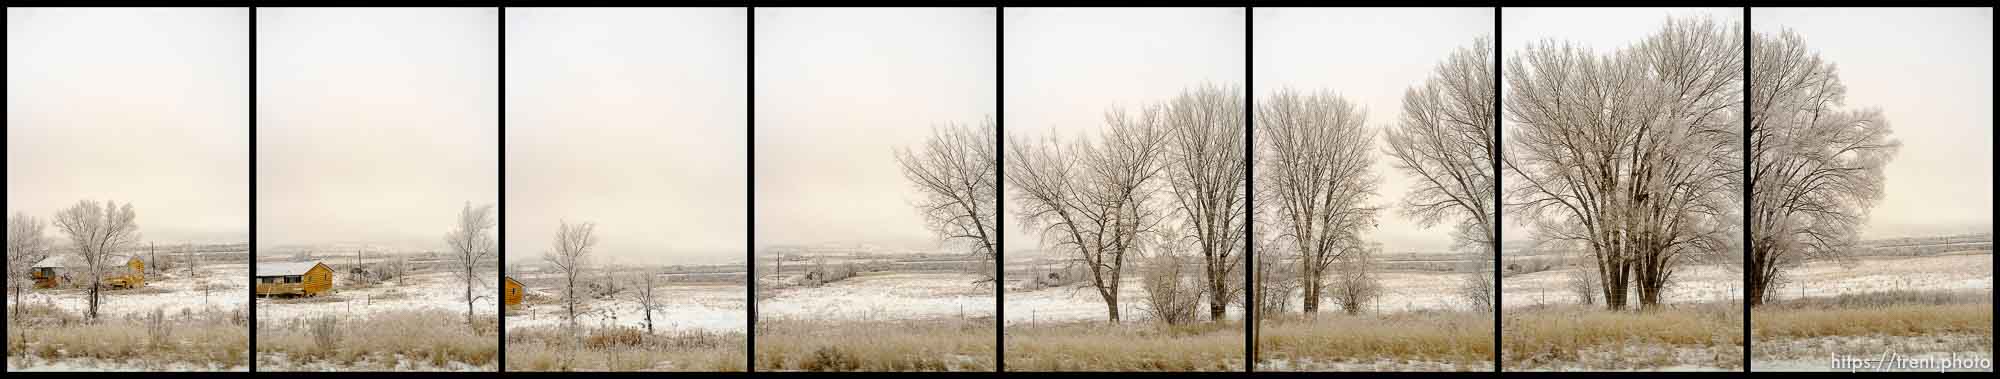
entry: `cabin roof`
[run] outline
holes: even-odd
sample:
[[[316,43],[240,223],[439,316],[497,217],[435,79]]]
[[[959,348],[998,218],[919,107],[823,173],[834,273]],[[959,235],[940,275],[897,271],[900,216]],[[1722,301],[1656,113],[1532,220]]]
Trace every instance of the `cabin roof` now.
[[[517,280],[510,276],[505,276],[504,278],[506,283],[511,283],[518,286],[522,286],[522,284]]]
[[[80,256],[72,254],[58,254],[41,260],[34,264],[31,268],[66,268],[71,266],[80,267],[84,267],[88,265]],[[107,257],[106,262],[119,262],[121,265],[130,261],[133,257],[125,255],[112,255]]]
[[[307,261],[303,262],[278,262],[266,263],[258,262],[255,276],[259,277],[278,276],[298,276],[303,275],[314,267],[322,263],[318,261]]]

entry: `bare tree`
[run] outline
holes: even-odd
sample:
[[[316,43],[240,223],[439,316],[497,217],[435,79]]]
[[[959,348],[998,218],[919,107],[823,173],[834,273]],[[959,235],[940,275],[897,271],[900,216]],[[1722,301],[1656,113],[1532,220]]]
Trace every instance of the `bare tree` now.
[[[1283,88],[1261,104],[1258,114],[1260,192],[1273,207],[1279,236],[1290,238],[1290,245],[1296,249],[1301,267],[1304,313],[1317,313],[1328,268],[1343,254],[1364,248],[1361,234],[1373,226],[1378,209],[1367,204],[1375,192],[1378,178],[1371,173],[1374,131],[1365,126],[1365,113],[1358,107],[1329,91],[1308,96]]]
[[[1420,86],[1406,90],[1403,100],[1403,112],[1397,126],[1385,131],[1386,151],[1397,169],[1414,180],[1401,202],[1400,213],[1427,227],[1454,220],[1459,224],[1454,245],[1475,247],[1489,251],[1497,250],[1494,195],[1495,187],[1493,157],[1498,145],[1491,41],[1480,37],[1471,46],[1458,49],[1434,70],[1433,75]]]
[[[469,326],[476,325],[474,301],[487,295],[475,295],[475,287],[487,285],[481,280],[492,278],[479,274],[480,264],[492,258],[498,245],[492,231],[496,224],[492,205],[472,206],[468,201],[462,209],[454,229],[448,233],[445,239],[452,249],[452,259],[458,266],[454,273],[464,282],[464,301],[466,305],[466,321]]]
[[[1255,295],[1257,323],[1289,313],[1292,296],[1299,285],[1298,265],[1289,264],[1287,254],[1279,246],[1286,240],[1273,234],[1267,234],[1255,240],[1256,245],[1252,249],[1256,264],[1253,276],[1254,285],[1258,289]]]
[[[1347,314],[1353,315],[1361,313],[1367,306],[1373,304],[1382,294],[1384,290],[1376,273],[1376,257],[1381,251],[1380,243],[1372,243],[1368,248],[1360,249],[1344,255],[1334,264],[1335,276],[1333,290],[1333,296]]]
[[[556,267],[564,275],[563,298],[565,306],[565,321],[575,324],[578,303],[577,288],[583,266],[587,264],[591,250],[597,242],[594,223],[572,224],[562,221],[551,249],[543,252],[543,260]]]
[[[1247,161],[1244,153],[1243,102],[1236,88],[1205,85],[1190,91],[1184,92],[1169,102],[1164,124],[1168,130],[1169,191],[1180,214],[1180,225],[1187,237],[1193,240],[1201,257],[1211,320],[1223,320],[1228,306],[1239,291],[1230,285],[1241,281],[1237,268],[1241,262],[1244,237]]]
[[[90,282],[88,297],[87,319],[97,320],[104,270],[107,264],[115,265],[123,262],[108,262],[115,252],[124,250],[137,242],[139,237],[136,214],[129,203],[121,205],[110,201],[100,203],[96,201],[84,200],[58,213],[54,221],[56,228],[67,237],[75,253],[79,255],[87,266]]]
[[[1637,286],[1642,308],[1655,306],[1678,266],[1722,252],[1735,206],[1726,193],[1739,165],[1731,154],[1740,115],[1741,39],[1733,37],[1736,29],[1705,20],[1668,19],[1661,31],[1632,47],[1601,58],[1582,48],[1547,41],[1533,45],[1508,64],[1510,95],[1504,100],[1509,117],[1517,126],[1503,164],[1518,179],[1508,192],[1513,208],[1537,229],[1538,240],[1580,242],[1594,255],[1609,309],[1624,309],[1627,288]]]
[[[200,264],[200,257],[191,244],[185,243],[181,247],[183,258],[181,263],[187,267],[187,273],[190,278],[200,278],[198,271]]]
[[[1155,206],[1149,204],[1157,188],[1156,179],[1162,175],[1166,135],[1161,129],[1164,107],[1151,105],[1134,116],[1118,109],[1106,113],[1107,127],[1095,142],[1085,139],[1066,142],[1053,136],[1039,143],[1010,142],[1009,179],[1023,227],[1040,230],[1044,244],[1054,251],[1072,255],[1090,274],[1091,282],[1104,302],[1110,322],[1119,321],[1118,297],[1124,264],[1128,255],[1141,249],[1141,236],[1152,232],[1161,218]]]
[[[996,193],[998,161],[996,153],[996,132],[994,120],[988,116],[975,128],[957,124],[934,125],[931,135],[917,151],[900,148],[896,150],[896,158],[902,168],[904,176],[924,195],[916,206],[933,232],[949,241],[966,240],[974,244],[973,255],[990,266],[996,262]],[[980,283],[995,281],[994,270],[982,270]]]
[[[1749,250],[1747,297],[1752,307],[1766,302],[1772,284],[1781,280],[1783,271],[1808,259],[1838,257],[1855,249],[1857,229],[1866,219],[1868,209],[1883,195],[1884,167],[1900,149],[1900,142],[1890,138],[1891,127],[1879,109],[1842,110],[1846,91],[1833,64],[1822,60],[1805,45],[1803,38],[1789,29],[1775,35],[1759,33],[1753,40],[1751,122],[1747,129],[1750,161],[1750,232],[1754,237]]]
[[[1199,321],[1200,306],[1206,290],[1201,282],[1188,280],[1185,271],[1189,258],[1185,256],[1185,241],[1168,231],[1158,244],[1151,257],[1147,257],[1141,272],[1141,283],[1146,294],[1145,305],[1154,320],[1171,325],[1179,325]]]
[[[644,323],[646,330],[646,335],[651,336],[654,332],[653,313],[661,307],[654,294],[655,280],[656,274],[651,272],[642,272],[642,286],[637,293],[639,305],[644,312]]]
[[[8,219],[7,240],[7,275],[9,288],[14,300],[14,315],[17,319],[20,315],[21,297],[26,288],[32,286],[29,271],[35,262],[47,257],[50,244],[44,233],[45,222],[24,213],[17,212]]]

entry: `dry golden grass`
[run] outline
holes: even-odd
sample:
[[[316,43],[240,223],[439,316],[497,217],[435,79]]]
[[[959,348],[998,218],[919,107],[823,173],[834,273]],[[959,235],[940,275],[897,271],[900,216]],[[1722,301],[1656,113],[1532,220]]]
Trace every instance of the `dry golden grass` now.
[[[826,321],[783,319],[759,319],[756,324],[756,363],[758,371],[994,371],[995,335],[993,319],[970,318],[945,320],[864,321]]]
[[[1503,311],[1502,362],[1505,369],[1644,369],[1687,366],[1727,369],[1742,367],[1742,338],[1741,303],[1712,303],[1696,305],[1669,305],[1657,310],[1611,312],[1598,307],[1562,306],[1528,309],[1511,309]]]
[[[34,356],[46,361],[81,359],[116,363],[135,363],[142,367],[163,367],[180,363],[184,369],[232,370],[248,365],[248,327],[241,316],[233,311],[215,310],[164,315],[161,330],[166,332],[156,344],[145,320],[139,315],[103,318],[93,324],[84,322],[77,314],[46,305],[22,304],[19,318],[9,314],[6,335],[9,356]]]
[[[1485,371],[1491,368],[1493,356],[1493,320],[1490,313],[1451,312],[1447,313],[1424,312],[1383,315],[1353,315],[1325,313],[1314,319],[1302,319],[1296,316],[1264,321],[1258,333],[1259,370],[1313,370],[1291,363],[1300,361],[1313,362],[1373,363],[1381,360],[1447,363],[1457,371]]]
[[[1830,336],[1862,336],[1871,335],[1914,336],[1950,333],[1977,333],[1992,334],[1992,305],[1988,304],[1902,305],[1872,308],[1843,308],[1821,309],[1800,308],[1784,309],[1753,309],[1752,326],[1753,337],[1758,339],[1787,337],[1794,338],[1806,338]]]
[[[679,371],[732,372],[745,370],[745,337],[740,333],[722,333],[694,332],[647,335],[639,328],[592,328],[584,331],[582,336],[573,339],[562,327],[511,328],[506,337],[507,367],[508,371]]]
[[[1245,358],[1245,333],[1243,324],[1236,322],[1204,323],[1176,326],[1137,323],[1111,324],[1100,322],[1016,324],[1007,327],[1006,365],[1009,371],[1242,371]]]
[[[1829,354],[1852,355],[1874,355],[1886,352],[1914,355],[1937,353],[1991,352],[1993,342],[1991,293],[1987,291],[1887,291],[1881,292],[1789,300],[1767,304],[1752,310],[1753,359],[1759,362],[1798,359],[1822,359]]]
[[[359,317],[336,317],[332,335],[318,335],[311,329],[312,319],[260,320],[257,324],[259,370],[278,371],[301,368],[296,366],[328,365],[346,370],[387,370],[417,367],[429,369],[449,369],[455,363],[491,370],[496,362],[497,342],[494,335],[496,324],[491,316],[482,317],[477,324],[468,328],[461,313],[436,309],[382,311]],[[321,343],[319,339],[331,339],[331,344]],[[404,367],[405,360],[417,364]]]

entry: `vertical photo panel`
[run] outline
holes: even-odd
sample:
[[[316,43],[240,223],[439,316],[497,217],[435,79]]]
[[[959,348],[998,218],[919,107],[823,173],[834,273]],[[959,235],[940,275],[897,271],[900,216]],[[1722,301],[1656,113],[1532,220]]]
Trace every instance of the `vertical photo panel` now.
[[[1503,68],[1502,170],[1503,200],[1501,365],[1504,371],[1743,370],[1743,341],[1743,45],[1742,8],[1563,8],[1503,9],[1501,52]]]
[[[259,8],[257,12],[256,203],[258,239],[254,248],[258,371],[495,371],[498,365],[499,255],[497,238],[499,183],[499,10],[495,8]]]
[[[759,8],[754,11],[755,238],[755,371],[993,371],[995,367],[996,322],[997,170],[995,9],[988,8],[875,8],[871,9]]]
[[[743,371],[746,363],[747,286],[744,247],[746,228],[748,10],[743,8],[508,8],[507,13],[506,195],[508,206],[504,289],[507,371]]]
[[[1006,8],[1004,18],[1006,119],[1005,178],[1007,237],[1005,367],[1011,371],[1244,371],[1247,347],[1243,305],[1248,197],[1244,80],[1246,8]]]
[[[7,8],[7,345],[7,371],[243,371],[249,368],[248,280],[249,196],[249,11],[243,8],[144,9],[140,8],[12,8]]]
[[[1494,317],[1495,149],[1497,145],[1493,8],[1259,8],[1255,10],[1253,65],[1257,95],[1255,115],[1255,290],[1257,297],[1257,369],[1261,371],[1493,371]],[[1394,33],[1396,38],[1351,38]]]
[[[1749,157],[1751,247],[1748,278],[1753,371],[1992,371],[1992,295],[1993,13],[1991,8],[1871,9],[1798,8],[1754,8],[1751,27]]]

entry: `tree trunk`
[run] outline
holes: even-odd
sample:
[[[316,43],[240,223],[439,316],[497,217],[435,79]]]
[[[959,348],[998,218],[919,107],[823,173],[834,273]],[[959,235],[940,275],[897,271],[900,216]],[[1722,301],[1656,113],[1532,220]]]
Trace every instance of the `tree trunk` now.
[[[1615,311],[1623,310],[1626,308],[1627,300],[1628,283],[1623,272],[1613,272],[1604,281],[1604,290],[1607,309]]]
[[[1218,278],[1211,281],[1211,299],[1209,304],[1211,321],[1223,321],[1226,316],[1226,308],[1229,296],[1226,290],[1225,279]]]
[[[1319,306],[1319,301],[1321,297],[1322,280],[1318,276],[1309,274],[1305,278],[1305,295],[1302,303],[1303,309],[1303,313],[1309,316],[1316,316]]]

